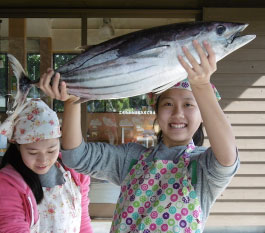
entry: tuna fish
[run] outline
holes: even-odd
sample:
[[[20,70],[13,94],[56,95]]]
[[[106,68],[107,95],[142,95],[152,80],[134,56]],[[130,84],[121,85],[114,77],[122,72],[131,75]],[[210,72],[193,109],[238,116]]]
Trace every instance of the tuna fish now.
[[[90,47],[83,53],[77,56],[64,65],[54,71],[61,73],[61,80],[66,82],[68,89],[68,93],[80,97],[82,102],[90,100],[115,99],[135,96],[151,92],[158,93],[167,89],[188,76],[186,72],[177,59],[177,55],[183,55],[181,47],[185,45],[199,62],[199,58],[191,42],[196,39],[201,43],[206,40],[210,43],[216,55],[217,62],[234,51],[248,43],[255,38],[255,35],[248,35],[242,36],[238,35],[249,25],[241,23],[221,22],[191,22],[173,24],[146,29],[121,36]],[[8,57],[18,81],[18,91],[16,100],[19,105],[24,101],[32,85],[36,84],[36,81],[31,81],[15,57],[9,54]]]

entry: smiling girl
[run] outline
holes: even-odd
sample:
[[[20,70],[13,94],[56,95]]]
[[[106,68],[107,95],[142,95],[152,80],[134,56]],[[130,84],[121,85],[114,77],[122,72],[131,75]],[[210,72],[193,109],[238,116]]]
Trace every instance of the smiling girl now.
[[[60,143],[59,139],[61,135],[59,121],[55,112],[50,109],[42,100],[30,100],[16,110],[0,127],[0,133],[8,137],[10,144],[2,160],[0,167],[0,232],[11,233],[23,233],[34,232],[43,233],[52,232],[56,233],[63,232],[92,232],[90,224],[90,219],[88,215],[88,186],[90,181],[88,176],[82,175],[64,166],[59,157]]]
[[[216,62],[214,52],[206,41],[203,45],[208,54],[206,54],[196,40],[193,44],[200,58],[200,63],[197,62],[187,49],[183,46],[183,51],[186,57],[186,62],[180,55],[178,59],[188,74],[188,79],[181,82],[159,95],[152,95],[151,102],[155,108],[157,122],[161,130],[158,136],[158,144],[153,148],[146,148],[140,144],[130,143],[117,146],[104,143],[85,143],[82,139],[80,116],[80,104],[74,103],[78,98],[68,95],[65,83],[61,82],[59,91],[59,74],[56,73],[52,88],[49,83],[54,72],[50,71],[42,76],[39,87],[50,97],[65,101],[62,143],[62,157],[65,164],[79,172],[87,174],[100,179],[105,179],[121,186],[121,192],[116,207],[110,232],[142,232],[146,233],[153,232],[189,232],[202,233],[211,207],[217,198],[229,183],[239,166],[239,162],[235,140],[231,127],[218,103],[219,96],[216,90],[210,83],[210,77],[216,69]],[[205,127],[211,146],[208,148],[202,147],[204,137],[202,129],[202,121]]]

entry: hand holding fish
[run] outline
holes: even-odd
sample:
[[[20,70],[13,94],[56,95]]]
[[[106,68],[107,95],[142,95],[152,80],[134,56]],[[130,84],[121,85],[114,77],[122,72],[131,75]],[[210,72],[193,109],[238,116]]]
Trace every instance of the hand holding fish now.
[[[215,72],[217,68],[216,63],[216,59],[215,54],[209,43],[205,41],[204,40],[203,45],[206,50],[208,54],[209,55],[206,54],[201,46],[198,42],[197,40],[193,40],[193,45],[195,49],[199,56],[200,60],[201,63],[199,64],[187,48],[185,47],[182,48],[183,52],[191,65],[190,65],[185,61],[183,57],[179,55],[178,57],[179,61],[188,74],[188,79],[192,86],[198,86],[208,84],[210,83],[210,79],[211,75]]]
[[[62,101],[67,101],[74,102],[78,100],[80,98],[75,96],[67,94],[67,92],[66,84],[64,81],[60,82],[60,74],[58,73],[56,73],[52,81],[52,86],[50,85],[52,77],[53,77],[54,73],[54,71],[50,68],[48,68],[46,73],[44,73],[41,77],[38,85],[41,90],[48,96],[54,99],[56,99]]]
[[[203,45],[206,51],[206,53],[197,41],[193,41],[193,45],[199,57],[200,62],[197,61],[187,48],[183,47],[183,51],[188,61],[187,63],[182,56],[177,56],[180,62],[188,74],[188,79],[191,84],[191,88],[201,113],[202,118],[212,149],[217,160],[224,166],[231,166],[236,160],[237,156],[235,138],[233,134],[232,129],[217,100],[210,82],[210,77],[217,70],[215,54],[209,43],[203,41]]]

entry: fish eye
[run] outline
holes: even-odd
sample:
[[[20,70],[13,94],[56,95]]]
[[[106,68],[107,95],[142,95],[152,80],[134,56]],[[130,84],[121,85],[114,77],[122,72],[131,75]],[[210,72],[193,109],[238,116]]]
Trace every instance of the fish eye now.
[[[225,32],[226,28],[226,27],[222,25],[218,25],[216,28],[216,33],[219,35],[221,35]]]

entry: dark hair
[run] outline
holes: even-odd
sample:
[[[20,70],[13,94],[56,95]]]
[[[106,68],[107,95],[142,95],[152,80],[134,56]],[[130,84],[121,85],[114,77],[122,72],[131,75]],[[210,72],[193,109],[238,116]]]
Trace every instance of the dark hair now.
[[[204,142],[204,134],[202,126],[202,122],[199,127],[195,133],[192,138],[193,138],[193,141],[196,146],[202,146]],[[157,142],[160,143],[163,137],[163,134],[161,129],[157,134]],[[156,101],[155,108],[156,115],[158,112],[158,108],[160,96],[159,96]],[[156,122],[156,118],[153,124],[153,126],[154,126]]]
[[[1,168],[5,167],[8,164],[12,165],[15,170],[20,174],[31,189],[35,197],[37,204],[39,204],[43,198],[44,195],[43,192],[40,180],[38,174],[35,173],[25,165],[22,159],[21,154],[17,147],[17,145],[11,143],[3,157],[1,162],[0,167]]]

